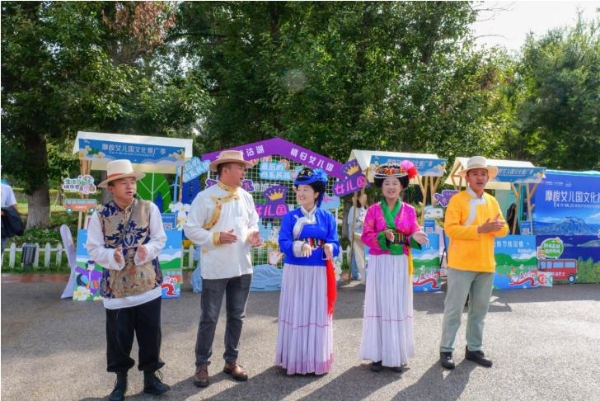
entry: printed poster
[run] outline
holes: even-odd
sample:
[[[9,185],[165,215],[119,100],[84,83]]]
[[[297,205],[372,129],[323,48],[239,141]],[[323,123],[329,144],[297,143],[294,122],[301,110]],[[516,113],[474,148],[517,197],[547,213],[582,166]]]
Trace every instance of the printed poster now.
[[[495,251],[496,271],[493,285],[495,289],[519,289],[534,288],[538,286],[537,280],[537,271],[536,238],[532,235],[509,235],[495,240]]]
[[[412,248],[413,266],[413,275],[412,279],[414,292],[432,292],[441,290],[440,261],[439,234],[428,234],[429,244],[423,245],[421,250]]]
[[[567,236],[578,235],[588,235],[600,237],[600,173],[591,174],[583,173],[550,171],[546,170],[546,177],[538,186],[534,196],[533,221],[534,235],[563,235]]]
[[[536,238],[538,257],[538,265],[539,271],[543,272],[552,273],[553,281],[557,283],[567,283],[571,284],[580,283],[600,283],[600,238],[593,235],[538,235]]]

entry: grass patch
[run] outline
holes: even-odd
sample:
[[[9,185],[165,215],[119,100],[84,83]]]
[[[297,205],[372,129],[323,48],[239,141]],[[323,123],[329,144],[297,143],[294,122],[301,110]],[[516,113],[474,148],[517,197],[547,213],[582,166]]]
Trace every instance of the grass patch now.
[[[55,211],[51,211],[50,218],[49,227],[45,228],[36,228],[26,229],[23,235],[10,238],[6,245],[7,249],[13,241],[19,247],[24,243],[37,243],[43,246],[47,243],[50,243],[53,247],[62,242],[62,239],[60,235],[60,228],[64,223],[70,228],[72,233],[77,233],[78,213],[68,213],[64,211],[64,208],[57,206]],[[19,211],[22,216],[27,216],[27,207],[22,208],[22,204],[19,204]]]

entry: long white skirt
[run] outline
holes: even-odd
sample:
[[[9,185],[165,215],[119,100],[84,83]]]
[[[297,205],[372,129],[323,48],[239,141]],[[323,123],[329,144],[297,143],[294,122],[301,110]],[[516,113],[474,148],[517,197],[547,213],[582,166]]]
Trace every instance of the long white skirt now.
[[[370,360],[374,362],[381,361],[383,366],[392,367],[398,367],[408,362],[408,358],[414,356],[413,321],[413,295],[411,278],[408,272],[408,260],[406,255],[370,255],[369,260],[366,288],[362,338],[360,352],[360,358]]]
[[[327,279],[325,266],[304,266],[285,264],[283,268],[282,286],[280,295],[278,333],[276,351],[275,364],[286,369],[288,375],[314,373],[318,375],[329,372],[333,361],[333,338],[332,317],[327,315]]]

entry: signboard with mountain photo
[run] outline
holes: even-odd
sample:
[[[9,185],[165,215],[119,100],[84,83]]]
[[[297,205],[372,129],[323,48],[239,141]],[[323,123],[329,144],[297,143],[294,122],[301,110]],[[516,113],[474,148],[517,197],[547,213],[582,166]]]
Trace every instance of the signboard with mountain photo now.
[[[593,235],[600,236],[600,172],[570,172],[546,170],[546,178],[538,185],[534,198],[533,219],[534,235]]]
[[[539,269],[553,273],[554,282],[583,283],[600,283],[600,172],[591,171],[585,172],[573,172],[546,170],[546,177],[539,185],[535,193],[534,206],[532,212],[534,232],[536,236]]]

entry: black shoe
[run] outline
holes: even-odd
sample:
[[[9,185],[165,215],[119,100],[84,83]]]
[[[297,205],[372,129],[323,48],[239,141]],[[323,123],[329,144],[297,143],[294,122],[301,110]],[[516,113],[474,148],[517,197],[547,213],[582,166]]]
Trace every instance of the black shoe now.
[[[143,392],[148,394],[159,395],[164,393],[170,390],[170,387],[161,381],[162,375],[159,370],[155,372],[144,372],[144,388]],[[158,373],[159,378],[155,373]]]
[[[490,359],[485,358],[484,353],[481,351],[469,351],[467,346],[466,351],[465,358],[485,367],[492,367],[493,363]]]
[[[127,372],[117,372],[117,378],[115,382],[115,386],[113,390],[109,396],[109,401],[123,401],[127,390]]]
[[[390,367],[390,370],[394,371],[392,372],[402,373],[407,370],[409,369],[407,364],[403,364],[400,366]]]
[[[440,352],[440,362],[441,366],[447,369],[454,369],[455,367],[455,363],[452,357],[452,352]]]
[[[371,371],[376,372],[380,372],[382,369],[382,362],[380,361],[376,362],[372,362],[371,367],[370,366]]]

